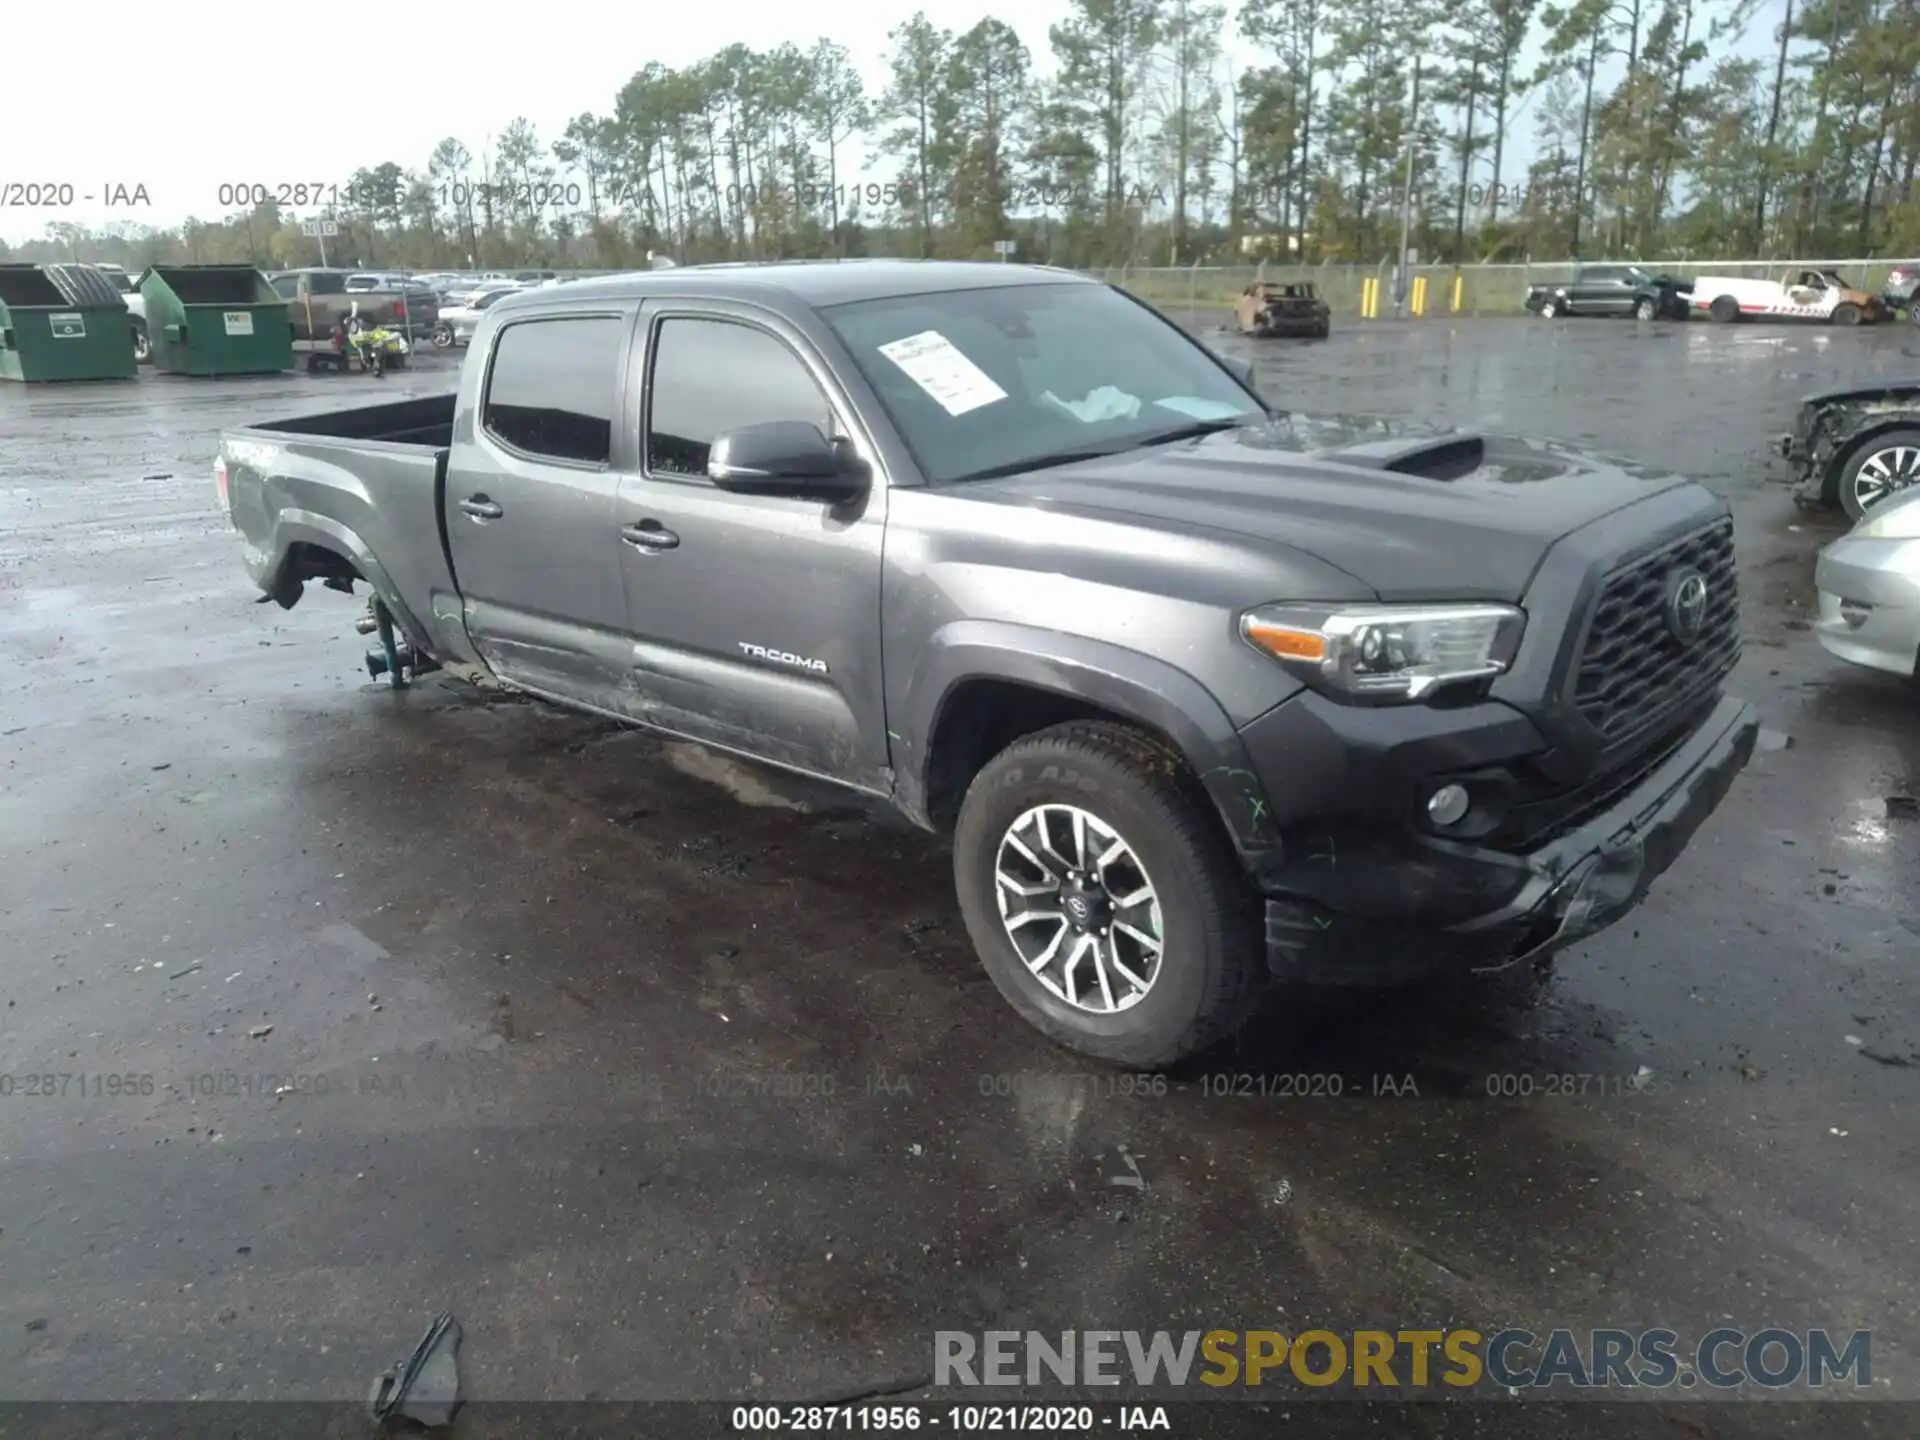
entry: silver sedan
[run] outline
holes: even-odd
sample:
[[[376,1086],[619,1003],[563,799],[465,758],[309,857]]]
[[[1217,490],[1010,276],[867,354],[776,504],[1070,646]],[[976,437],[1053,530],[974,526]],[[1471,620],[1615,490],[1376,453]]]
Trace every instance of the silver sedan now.
[[[503,288],[485,291],[476,295],[465,304],[450,305],[440,310],[438,322],[434,334],[434,343],[441,348],[468,344],[484,313],[493,303],[509,294],[518,293],[520,287],[510,285]]]
[[[1843,660],[1909,677],[1915,676],[1920,654],[1920,488],[1890,497],[1870,509],[1848,534],[1832,542],[1819,554],[1815,575],[1819,612],[1813,629],[1822,647]]]

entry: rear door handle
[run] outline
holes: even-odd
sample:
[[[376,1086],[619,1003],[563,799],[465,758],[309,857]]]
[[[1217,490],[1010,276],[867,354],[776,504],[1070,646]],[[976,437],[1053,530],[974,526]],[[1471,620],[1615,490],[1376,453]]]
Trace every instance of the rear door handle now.
[[[460,509],[466,514],[478,519],[491,519],[500,518],[504,513],[503,508],[498,504],[489,500],[484,494],[478,494],[460,502]]]
[[[657,521],[649,520],[623,527],[620,533],[623,541],[637,547],[653,550],[667,550],[677,547],[680,542],[678,535],[660,525]]]

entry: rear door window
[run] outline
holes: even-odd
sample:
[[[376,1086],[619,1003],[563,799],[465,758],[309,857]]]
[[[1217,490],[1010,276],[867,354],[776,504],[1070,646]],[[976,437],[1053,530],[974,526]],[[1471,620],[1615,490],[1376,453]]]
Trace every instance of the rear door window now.
[[[629,322],[615,316],[576,316],[509,323],[499,332],[492,359],[482,417],[485,430],[501,444],[528,456],[576,465],[603,466],[609,463],[613,418],[618,404],[623,343]]]

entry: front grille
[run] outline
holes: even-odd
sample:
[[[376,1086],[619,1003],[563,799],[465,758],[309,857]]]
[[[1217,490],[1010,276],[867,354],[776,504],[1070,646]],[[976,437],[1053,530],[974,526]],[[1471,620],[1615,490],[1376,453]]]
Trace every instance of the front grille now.
[[[1578,669],[1573,703],[1609,746],[1641,733],[1716,687],[1738,660],[1741,649],[1732,520],[1722,520],[1617,569],[1606,577],[1592,615]],[[1678,638],[1669,619],[1671,593],[1679,577],[1696,570],[1706,581],[1706,604],[1698,634],[1688,642]]]

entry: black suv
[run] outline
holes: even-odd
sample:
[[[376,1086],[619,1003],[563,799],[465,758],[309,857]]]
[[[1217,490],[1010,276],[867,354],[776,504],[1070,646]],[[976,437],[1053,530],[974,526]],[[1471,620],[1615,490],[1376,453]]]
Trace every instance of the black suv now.
[[[1571,280],[1530,285],[1525,304],[1526,309],[1549,319],[1561,314],[1630,316],[1642,320],[1688,318],[1689,308],[1686,296],[1691,287],[1668,276],[1655,276],[1635,265],[1598,265],[1579,268]]]

